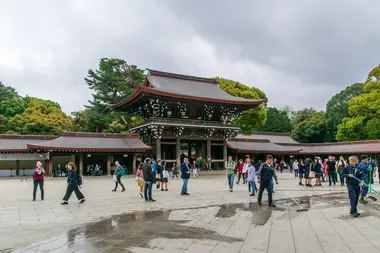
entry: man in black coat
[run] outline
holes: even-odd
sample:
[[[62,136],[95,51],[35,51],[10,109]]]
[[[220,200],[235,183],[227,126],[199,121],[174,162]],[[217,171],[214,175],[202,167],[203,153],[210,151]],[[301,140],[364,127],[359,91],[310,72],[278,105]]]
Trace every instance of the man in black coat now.
[[[154,176],[151,165],[151,161],[150,158],[146,158],[145,163],[143,167],[143,177],[145,182],[144,185],[144,193],[145,201],[155,202],[155,201],[152,197],[152,187],[154,179],[155,179]]]

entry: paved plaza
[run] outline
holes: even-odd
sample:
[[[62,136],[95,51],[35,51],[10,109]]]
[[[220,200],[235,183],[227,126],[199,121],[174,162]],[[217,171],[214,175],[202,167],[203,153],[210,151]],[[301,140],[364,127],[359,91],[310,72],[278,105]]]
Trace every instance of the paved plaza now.
[[[169,182],[169,192],[153,191],[153,197],[158,201],[154,203],[145,203],[139,195],[137,186],[133,177],[123,177],[127,192],[111,192],[113,185],[111,178],[85,178],[83,190],[88,202],[81,205],[72,197],[70,204],[62,207],[60,202],[65,190],[65,179],[47,179],[45,183],[45,201],[31,202],[32,181],[22,182],[18,179],[0,179],[0,252],[140,252],[144,253],[163,252],[197,252],[201,253],[216,252],[269,252],[273,253],[298,252],[367,252],[380,252],[380,203],[372,202],[365,206],[359,204],[359,209],[362,213],[361,218],[353,219],[348,214],[348,200],[345,186],[327,186],[308,188],[297,185],[297,180],[289,174],[280,174],[280,186],[293,196],[297,198],[305,208],[311,208],[306,212],[295,212],[299,208],[278,186],[274,195],[277,207],[272,210],[265,205],[258,207],[256,197],[248,197],[247,185],[236,185],[233,193],[228,192],[222,176],[208,176],[203,174],[199,179],[190,180],[189,187],[190,196],[180,196],[181,181],[173,180]],[[266,195],[264,199],[266,205]]]

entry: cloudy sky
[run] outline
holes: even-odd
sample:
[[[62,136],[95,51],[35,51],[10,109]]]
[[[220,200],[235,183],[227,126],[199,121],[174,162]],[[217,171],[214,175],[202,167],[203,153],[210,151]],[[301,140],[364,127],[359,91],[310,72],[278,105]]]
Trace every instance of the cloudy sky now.
[[[84,80],[88,69],[97,67],[98,60],[103,57],[119,57],[142,68],[149,68],[172,72],[210,77],[217,76],[238,80],[245,84],[262,89],[268,96],[270,105],[278,107],[289,105],[294,109],[308,107],[323,108],[332,95],[352,83],[364,80],[370,69],[380,63],[380,0],[310,0],[266,1],[240,0],[235,1],[223,0],[159,0],[63,0],[59,1],[39,0],[0,0],[0,80],[5,84],[15,87],[20,93],[55,100],[61,104],[65,112],[80,110],[92,96]]]

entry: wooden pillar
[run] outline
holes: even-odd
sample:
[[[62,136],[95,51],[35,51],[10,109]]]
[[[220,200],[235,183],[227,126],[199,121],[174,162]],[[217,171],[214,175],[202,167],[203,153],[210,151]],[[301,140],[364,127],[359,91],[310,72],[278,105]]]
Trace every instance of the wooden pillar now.
[[[211,140],[209,137],[207,140],[207,156],[205,156],[206,159],[208,155],[209,156],[210,156],[211,159]]]
[[[227,155],[227,144],[226,139],[223,144],[223,156],[224,162],[226,162],[228,158]]]
[[[49,160],[47,161],[48,167],[48,176],[52,176],[53,175],[52,171],[53,173],[53,155],[51,151],[49,154]]]
[[[82,177],[83,175],[83,153],[79,153],[79,172]]]
[[[161,140],[162,139],[158,138],[156,140],[156,161],[162,160],[161,159]]]
[[[180,139],[178,136],[176,139],[176,167],[179,169],[181,167],[180,152]]]
[[[111,175],[111,156],[109,155],[107,155],[107,175]]]
[[[133,173],[135,174],[137,169],[136,160],[136,153],[133,153],[132,159],[133,159],[132,163],[133,169]]]
[[[20,161],[18,160],[16,160],[16,176],[19,176],[20,165]]]

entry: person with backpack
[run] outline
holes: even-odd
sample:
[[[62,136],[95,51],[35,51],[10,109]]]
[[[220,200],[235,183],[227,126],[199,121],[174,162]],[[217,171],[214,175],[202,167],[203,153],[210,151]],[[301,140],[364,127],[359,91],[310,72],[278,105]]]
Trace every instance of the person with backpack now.
[[[69,200],[73,191],[78,199],[80,204],[84,203],[86,201],[84,196],[79,189],[79,186],[81,186],[83,182],[81,177],[77,174],[74,162],[71,162],[67,164],[68,169],[67,184],[67,188],[66,193],[61,204],[64,205],[68,204],[68,200]]]
[[[121,181],[121,176],[124,175],[125,175],[125,169],[121,167],[118,161],[115,162],[116,169],[115,167],[114,177],[116,177],[116,182],[114,179],[115,183],[115,188],[111,191],[115,192],[117,191],[118,185],[119,183],[122,188],[121,192],[124,192],[125,190],[125,188]]]
[[[44,200],[44,177],[45,171],[43,167],[42,168],[42,164],[39,160],[36,164],[36,169],[34,170],[33,181],[33,201],[35,201],[37,188],[39,186],[41,194],[41,200]]]
[[[169,173],[167,169],[166,168],[166,162],[164,161],[162,161],[162,166],[160,182],[161,182],[161,191],[167,191],[168,191],[168,183]],[[165,190],[164,190],[164,186],[165,186]]]

